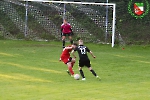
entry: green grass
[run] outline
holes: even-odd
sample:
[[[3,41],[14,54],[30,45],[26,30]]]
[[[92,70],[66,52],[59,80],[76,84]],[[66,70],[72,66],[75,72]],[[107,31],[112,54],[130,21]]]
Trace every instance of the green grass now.
[[[61,42],[48,42],[26,41],[0,40],[0,41],[0,100],[149,100],[150,98],[150,63],[150,46],[126,46],[124,50],[119,47],[111,48],[111,45],[92,44],[88,43],[86,44],[93,52],[98,58],[94,59],[89,55],[91,62],[93,68],[96,72],[102,79],[101,81],[96,80],[96,78],[89,72],[87,68],[83,68],[87,81],[75,80],[72,78],[65,72],[67,68],[66,65],[58,61],[61,51],[62,51],[61,46]],[[78,60],[74,67],[75,73],[79,73],[78,70]]]

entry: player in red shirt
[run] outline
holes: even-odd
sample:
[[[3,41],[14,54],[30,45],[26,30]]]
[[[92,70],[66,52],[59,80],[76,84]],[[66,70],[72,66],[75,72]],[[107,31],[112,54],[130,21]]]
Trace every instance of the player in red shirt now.
[[[63,24],[61,26],[61,33],[63,45],[63,49],[65,46],[65,40],[66,36],[68,36],[70,40],[70,43],[73,44],[73,42],[72,38],[73,32],[71,28],[71,26],[67,21],[65,18],[63,21]]]
[[[71,74],[72,77],[74,75],[74,73],[73,69],[72,69],[75,62],[75,59],[71,57],[70,56],[71,51],[78,46],[76,45],[78,44],[74,43],[73,44],[64,48],[62,52],[60,57],[60,61],[63,61],[65,65],[66,64],[68,67],[68,71],[66,71],[70,74]]]

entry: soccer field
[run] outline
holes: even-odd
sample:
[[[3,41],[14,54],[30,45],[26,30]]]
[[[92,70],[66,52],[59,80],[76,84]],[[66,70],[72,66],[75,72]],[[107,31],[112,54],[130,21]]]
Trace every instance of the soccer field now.
[[[67,66],[61,62],[59,62],[59,58],[62,50],[62,46],[61,42],[49,42],[27,41],[1,40],[0,40],[0,100],[149,100],[150,98],[150,46],[126,46],[124,50],[119,47],[111,48],[111,45],[94,44],[90,43],[85,43],[85,45],[89,47],[97,57],[98,58],[94,59],[89,55],[91,62],[93,68],[96,72],[103,80],[99,81],[90,73],[87,68],[83,68],[86,77],[86,81],[79,80],[75,80],[66,73]],[[79,73],[78,68],[78,57],[74,68],[75,73]]]

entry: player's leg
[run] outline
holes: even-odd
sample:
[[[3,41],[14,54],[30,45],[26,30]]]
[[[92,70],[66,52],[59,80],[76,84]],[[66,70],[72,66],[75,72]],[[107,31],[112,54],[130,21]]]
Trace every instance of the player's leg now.
[[[83,73],[82,67],[84,66],[84,62],[83,61],[79,60],[79,70],[81,77],[82,75],[82,80],[85,80],[84,71]]]
[[[73,57],[71,60],[72,69],[75,63],[75,59]]]
[[[62,40],[63,48],[65,48],[65,42],[66,34],[62,33]]]
[[[86,80],[84,74],[83,69],[82,71],[82,67],[79,66],[79,70],[81,77],[82,75],[82,80]]]
[[[74,59],[71,57],[69,57],[69,59],[67,63],[68,69],[71,75],[73,76],[74,74],[73,68],[72,64],[75,63],[75,59]]]
[[[96,73],[92,68],[90,62],[90,60],[87,60],[85,66],[89,67],[88,68],[95,77],[98,77]]]
[[[73,58],[69,57],[62,56],[61,59],[62,62],[63,60],[64,64],[66,64],[68,68],[67,72],[69,75],[73,75],[74,74],[74,70],[73,72],[71,61],[72,59]]]
[[[68,34],[70,42],[72,45],[73,43],[73,41],[71,33]]]
[[[93,67],[88,67],[88,68],[95,77],[97,76],[96,72],[91,68]]]
[[[67,63],[68,69],[69,71],[72,76],[74,75],[74,73],[71,62],[69,62]]]
[[[86,65],[93,75],[99,80],[101,80],[101,79],[92,68],[90,63],[86,63],[88,64]]]

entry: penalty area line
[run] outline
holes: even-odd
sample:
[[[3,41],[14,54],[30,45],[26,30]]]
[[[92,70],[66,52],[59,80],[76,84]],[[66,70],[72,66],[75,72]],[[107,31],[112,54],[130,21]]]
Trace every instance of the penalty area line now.
[[[29,66],[27,66],[15,63],[10,62],[6,62],[0,61],[0,64],[10,65],[16,67],[29,70],[33,70],[47,72],[59,74],[62,74],[62,72],[60,71],[48,69],[44,68],[40,68]]]
[[[146,57],[140,56],[133,56],[127,55],[129,56],[118,55],[110,54],[110,55],[118,57],[127,58],[138,58],[136,57],[140,58],[144,58]]]
[[[3,77],[6,81],[6,79],[18,80],[25,81],[38,82],[53,82],[51,81],[42,79],[33,77],[27,75],[19,74],[10,74],[12,75],[4,74],[0,74],[0,78],[2,79]]]
[[[131,60],[134,61],[143,63],[150,64],[150,62],[146,61],[138,60]]]

